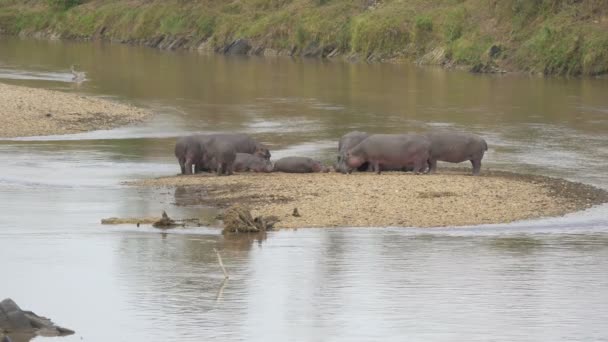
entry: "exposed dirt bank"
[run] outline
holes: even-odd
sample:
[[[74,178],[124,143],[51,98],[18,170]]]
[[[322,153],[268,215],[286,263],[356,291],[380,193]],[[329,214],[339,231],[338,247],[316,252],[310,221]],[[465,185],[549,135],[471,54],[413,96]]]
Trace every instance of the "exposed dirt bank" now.
[[[586,185],[547,177],[523,175],[504,172],[486,172],[480,177],[467,176],[465,171],[445,171],[440,174],[418,176],[407,173],[392,172],[379,175],[364,173],[348,175],[332,174],[240,174],[228,177],[218,177],[205,175],[164,177],[129,183],[136,186],[175,187],[176,205],[205,205],[224,208],[234,203],[246,204],[252,208],[255,215],[277,216],[281,220],[275,227],[282,228],[347,226],[353,227],[382,226],[430,227],[503,223],[526,219],[557,216],[587,208],[597,204],[608,202],[608,192]],[[300,216],[293,216],[294,208],[298,209]]]
[[[142,121],[151,113],[131,106],[93,97],[55,91],[10,85],[0,83],[0,118],[3,122],[0,126],[0,137],[14,137],[48,135],[67,134],[103,129],[107,129]]]

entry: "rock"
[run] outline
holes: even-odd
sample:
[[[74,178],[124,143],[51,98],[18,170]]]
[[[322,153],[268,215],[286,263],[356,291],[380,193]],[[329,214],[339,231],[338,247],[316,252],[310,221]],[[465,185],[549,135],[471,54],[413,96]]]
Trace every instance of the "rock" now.
[[[366,9],[372,9],[378,4],[378,0],[363,0],[363,8]]]
[[[502,46],[496,45],[492,45],[489,49],[487,53],[488,57],[493,59],[499,57],[503,50]]]
[[[231,55],[245,55],[251,50],[251,46],[248,41],[249,40],[243,39],[237,39],[229,45],[224,49],[224,54]]]
[[[418,59],[417,63],[423,65],[444,65],[447,61],[447,59],[445,49],[438,47],[437,47],[423,56],[419,59]]]
[[[306,46],[303,50],[301,54],[304,57],[320,57],[322,54],[323,50],[317,42],[312,42]]]
[[[481,62],[474,65],[469,69],[469,72],[474,73],[505,73],[506,71],[499,68],[493,62],[489,61],[490,62]]]
[[[326,57],[328,58],[332,58],[336,56],[340,53],[339,48],[336,48],[334,49],[328,53]]]
[[[299,214],[298,208],[294,208],[292,214],[292,216],[297,217],[301,217],[300,212]]]
[[[28,341],[38,335],[49,336],[64,336],[74,334],[72,330],[57,326],[49,319],[38,315],[30,311],[22,311],[19,307],[12,299],[5,299],[0,304],[0,333],[6,334],[1,341],[10,341],[14,339],[21,341]]]
[[[265,48],[262,53],[263,56],[269,57],[275,57],[279,55],[279,51],[278,51],[275,49],[269,48]]]
[[[272,230],[274,225],[279,221],[275,216],[266,217],[259,217],[253,218],[249,208],[242,205],[236,204],[226,209],[223,215],[224,225],[223,233],[256,233],[268,230]]]

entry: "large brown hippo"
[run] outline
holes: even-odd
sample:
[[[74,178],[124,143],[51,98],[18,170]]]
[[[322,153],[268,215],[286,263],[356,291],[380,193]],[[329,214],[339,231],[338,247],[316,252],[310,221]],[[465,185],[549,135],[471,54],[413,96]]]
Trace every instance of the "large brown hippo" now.
[[[295,173],[304,173],[325,172],[329,172],[328,168],[318,161],[305,157],[287,157],[277,160],[274,164],[274,170],[272,170],[276,172]]]
[[[270,161],[255,155],[243,153],[236,153],[236,158],[234,162],[234,171],[239,172],[245,172],[249,171],[258,172],[264,172],[268,173],[273,171],[273,165]]]
[[[357,131],[353,131],[346,134],[340,138],[338,145],[338,153],[337,162],[335,167],[336,171],[343,173],[348,173],[348,168],[345,163],[346,152],[356,146],[368,137],[369,137],[369,133]],[[369,166],[367,162],[363,164],[356,169],[359,171],[367,171]]]
[[[380,174],[382,170],[388,166],[392,168],[410,168],[416,173],[424,172],[429,158],[430,146],[430,141],[426,136],[415,134],[376,134],[370,136],[359,144],[347,152],[345,162],[349,172],[367,162],[371,164],[372,170]]]
[[[178,139],[175,148],[175,154],[179,162],[183,174],[191,174],[193,164],[196,173],[206,171],[216,171],[216,165],[207,165],[205,161],[211,162],[214,159],[205,157],[208,143],[213,139],[225,142],[233,147],[235,152],[252,154],[257,155],[267,160],[271,157],[269,150],[265,145],[257,142],[249,136],[245,134],[235,133],[214,133],[212,134],[202,134],[189,136]]]
[[[195,173],[202,170],[205,151],[205,147],[200,142],[197,136],[185,136],[187,137],[182,137],[177,140],[174,151],[175,155],[178,160],[182,174],[192,174],[192,167],[195,166]]]
[[[479,175],[481,166],[481,161],[488,148],[485,140],[477,135],[466,133],[461,133],[440,131],[432,132],[426,134],[431,143],[430,157],[428,161],[429,173],[435,173],[437,166],[437,161],[444,161],[454,163],[458,163],[469,160],[473,166],[472,175]]]
[[[196,135],[198,142],[203,146],[203,150],[205,150],[208,143],[212,140],[221,141],[231,145],[234,149],[236,153],[245,153],[255,155],[267,160],[270,160],[271,155],[267,147],[262,144],[257,142],[248,135],[239,133],[217,133],[213,134]],[[208,171],[212,172],[216,169],[215,165],[202,165],[200,169],[196,172]],[[204,160],[211,160],[207,158]]]
[[[233,175],[233,167],[236,157],[236,151],[233,143],[229,140],[218,137],[213,137],[207,141],[204,145],[205,152],[204,157],[204,164],[207,166],[214,166],[218,176],[224,174],[229,175]]]
[[[269,161],[271,155],[268,148],[263,144],[256,141],[247,134],[237,133],[215,133],[211,134],[197,135],[199,141],[205,144],[211,139],[217,139],[222,140],[233,145],[237,153],[244,153],[256,155]]]

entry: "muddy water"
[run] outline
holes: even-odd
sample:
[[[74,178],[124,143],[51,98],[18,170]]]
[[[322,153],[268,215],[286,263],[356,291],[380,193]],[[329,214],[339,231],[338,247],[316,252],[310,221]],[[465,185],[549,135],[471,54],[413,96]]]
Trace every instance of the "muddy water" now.
[[[0,42],[0,82],[98,95],[151,107],[158,115],[142,126],[72,135],[0,141],[0,297],[12,297],[20,304],[78,332],[62,341],[198,341],[210,339],[233,341],[271,340],[298,341],[408,340],[417,341],[511,341],[608,340],[608,208],[604,206],[559,218],[485,227],[450,229],[301,229],[245,239],[223,238],[215,228],[199,228],[162,234],[151,229],[100,226],[101,217],[152,216],[165,209],[177,217],[212,216],[210,209],[175,207],[180,201],[171,190],[125,188],[121,181],[177,173],[172,154],[173,137],[190,132],[237,130],[247,132],[272,145],[274,157],[296,154],[331,160],[337,137],[353,128],[373,132],[421,131],[436,128],[462,129],[482,134],[491,146],[484,167],[563,177],[608,189],[608,79],[543,79],[515,75],[501,76],[475,75],[402,65],[373,65],[305,60],[216,57],[109,45],[27,41],[2,38]],[[69,64],[87,72],[88,81],[79,86],[70,83]],[[220,249],[231,277],[225,284],[212,249]]]

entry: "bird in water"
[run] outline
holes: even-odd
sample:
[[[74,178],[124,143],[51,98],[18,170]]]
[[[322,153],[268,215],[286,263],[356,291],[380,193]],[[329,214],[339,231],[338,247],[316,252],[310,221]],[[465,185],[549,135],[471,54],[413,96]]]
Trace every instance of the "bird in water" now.
[[[71,68],[70,68],[72,75],[72,81],[79,83],[83,82],[84,81],[86,76],[85,72],[80,72],[75,70],[75,65],[71,65]]]

